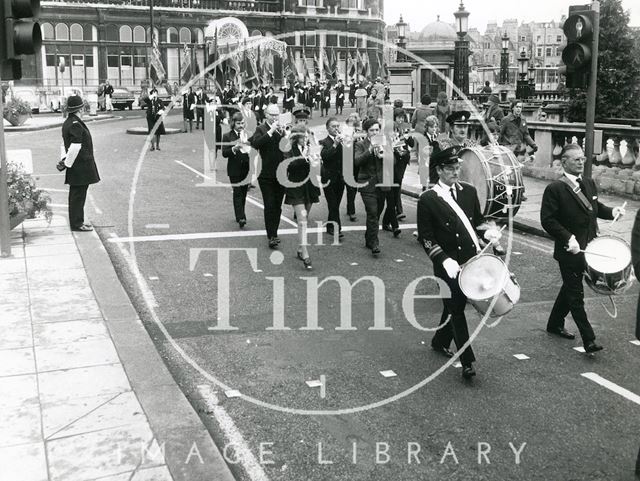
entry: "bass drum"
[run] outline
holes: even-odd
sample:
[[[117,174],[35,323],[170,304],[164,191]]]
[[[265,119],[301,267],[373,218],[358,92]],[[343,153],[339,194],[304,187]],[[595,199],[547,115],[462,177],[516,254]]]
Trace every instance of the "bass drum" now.
[[[477,190],[481,208],[485,217],[496,218],[507,218],[510,214],[515,216],[521,205],[524,188],[521,166],[511,150],[502,146],[490,146],[483,148],[463,148],[458,155],[463,161],[461,165],[460,180],[472,184]]]

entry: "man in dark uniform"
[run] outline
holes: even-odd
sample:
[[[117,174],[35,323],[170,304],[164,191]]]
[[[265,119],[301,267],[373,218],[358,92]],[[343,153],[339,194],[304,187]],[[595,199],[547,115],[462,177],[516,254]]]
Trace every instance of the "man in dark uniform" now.
[[[342,79],[338,79],[338,82],[335,88],[336,92],[336,110],[335,115],[342,115],[344,104],[344,100],[345,88]]]
[[[189,131],[192,132],[193,128],[193,121],[195,112],[196,98],[192,88],[190,86],[188,92],[184,92],[182,97],[183,117],[183,132],[186,133],[187,131],[187,122],[189,125]]]
[[[287,80],[287,84],[286,87],[282,87],[283,95],[283,110],[286,112],[291,112],[295,104],[295,90],[290,80]]]
[[[226,80],[225,87],[222,94],[222,102],[225,107],[224,107],[228,114],[231,115],[235,109],[231,109],[230,105],[231,106],[236,104],[238,100],[238,95],[230,80]]]
[[[236,111],[231,119],[231,130],[222,137],[223,146],[222,152],[223,157],[228,159],[227,168],[227,173],[232,184],[239,184],[245,180],[250,170],[250,158],[247,149],[249,144],[247,134],[245,131],[245,120],[242,113]],[[249,182],[245,182],[243,185],[232,186],[235,218],[241,229],[246,225],[245,205]]]
[[[270,248],[276,249],[280,242],[278,235],[282,204],[285,192],[283,185],[278,181],[276,173],[278,165],[283,161],[284,155],[280,148],[280,142],[284,135],[284,126],[278,124],[280,110],[276,104],[271,104],[266,109],[266,118],[264,123],[260,124],[249,140],[252,147],[259,151],[261,159],[261,169],[258,180],[264,203],[264,221]]]
[[[602,350],[602,346],[595,342],[596,337],[587,317],[584,307],[583,274],[585,267],[585,258],[582,252],[590,241],[596,237],[598,231],[597,218],[613,219],[615,215],[623,215],[625,210],[620,207],[609,208],[599,201],[595,182],[589,178],[582,178],[585,159],[581,146],[575,144],[568,144],[563,147],[560,156],[565,173],[560,179],[551,183],[546,187],[543,195],[540,216],[542,227],[555,239],[554,258],[558,262],[563,283],[547,322],[547,332],[568,339],[575,339],[574,335],[566,330],[564,325],[566,316],[570,312],[579,330],[586,352],[594,352]]]
[[[417,219],[419,241],[432,261],[435,275],[447,283],[451,292],[451,298],[443,298],[444,309],[439,328],[431,343],[433,349],[448,357],[453,356],[448,346],[453,338],[459,351],[469,338],[468,327],[464,311],[467,299],[459,287],[458,276],[462,265],[480,252],[480,240],[477,228],[484,220],[481,212],[476,190],[471,184],[458,181],[460,169],[458,154],[461,147],[451,147],[433,155],[431,160],[436,167],[439,179],[436,185],[422,194],[418,202]],[[460,355],[463,377],[468,380],[476,374],[472,364],[476,360],[470,345]],[[497,229],[487,229],[483,237],[490,242],[497,242],[501,235]],[[450,322],[446,321],[450,313]]]
[[[75,95],[69,97],[67,101],[67,108],[68,116],[62,127],[62,136],[66,155],[57,165],[58,170],[66,170],[65,183],[69,185],[68,207],[70,227],[72,231],[93,231],[92,226],[84,222],[84,206],[89,185],[99,182],[100,178],[94,158],[92,138],[89,130],[81,118],[84,106],[83,99],[79,96]]]
[[[349,92],[348,96],[351,106],[351,108],[353,108],[355,104],[356,98],[355,94],[357,87],[354,79],[352,78],[350,81],[349,88]]]
[[[202,128],[204,131],[204,116],[205,106],[209,101],[207,94],[203,91],[201,87],[199,87],[196,92],[196,129],[199,129],[200,124],[202,123]]]
[[[321,152],[322,166],[322,181],[323,185],[329,183],[324,189],[328,207],[328,218],[327,231],[330,235],[334,235],[334,227],[338,227],[338,236],[343,237],[341,226],[339,207],[344,193],[345,186],[342,168],[343,146],[342,147],[343,138],[340,132],[340,123],[335,117],[331,117],[326,121],[327,137],[320,141],[322,148]]]

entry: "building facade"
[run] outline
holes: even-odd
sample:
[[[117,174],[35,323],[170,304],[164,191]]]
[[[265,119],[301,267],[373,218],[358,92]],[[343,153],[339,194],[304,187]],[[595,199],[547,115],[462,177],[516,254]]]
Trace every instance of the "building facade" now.
[[[220,43],[232,41],[240,46],[245,39],[259,36],[276,37],[291,33],[283,39],[290,47],[298,64],[306,62],[313,73],[314,58],[320,58],[321,49],[332,49],[336,54],[339,77],[346,78],[348,53],[356,49],[368,56],[370,64],[375,66],[382,53],[382,45],[366,38],[384,39],[383,0],[153,0],[153,25],[168,83],[180,82],[180,69],[185,53],[184,45],[190,46],[191,58],[201,72],[205,67],[205,58],[213,40],[206,35],[213,24]],[[25,59],[21,84],[34,85],[45,91],[57,91],[64,85],[92,91],[107,78],[113,85],[136,89],[149,77],[151,8],[148,0],[75,0],[53,1],[41,2],[40,22],[44,39],[41,54]],[[276,86],[282,82],[283,63],[280,57],[274,63],[273,79]],[[60,73],[61,58],[67,67]]]

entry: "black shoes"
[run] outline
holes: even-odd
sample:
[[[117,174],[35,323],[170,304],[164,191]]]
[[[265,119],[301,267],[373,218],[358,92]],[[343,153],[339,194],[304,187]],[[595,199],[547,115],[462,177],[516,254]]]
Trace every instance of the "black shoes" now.
[[[238,221],[239,227],[242,228],[246,225],[246,219],[242,219]]]
[[[434,351],[444,356],[445,357],[449,358],[453,357],[453,352],[449,349],[443,346],[437,346],[432,344],[431,346]]]
[[[354,213],[353,215],[349,215],[349,218],[351,222],[355,222],[357,221],[357,217]]]
[[[84,224],[78,227],[71,228],[72,231],[86,232],[90,232],[94,230],[92,226],[87,224]]]
[[[277,249],[279,244],[275,237],[274,238],[270,238],[268,244],[270,249]]]
[[[401,232],[402,232],[400,228],[397,228],[393,230],[393,236],[396,238],[400,236]]]
[[[390,224],[383,224],[382,228],[385,232],[386,231],[392,232],[393,230]]]
[[[552,329],[554,330],[547,329],[547,332],[551,334],[556,335],[563,338],[571,340],[575,339],[575,335],[572,333],[563,328],[559,329]]]
[[[403,213],[401,213],[396,216],[397,220],[402,220],[406,219],[406,215]]]
[[[462,376],[463,378],[468,380],[475,376],[476,376],[476,372],[472,365],[468,364],[470,365],[463,365],[462,368]]]
[[[590,341],[590,342],[585,343],[584,348],[586,353],[591,353],[603,350],[603,346],[602,346],[598,344],[594,341]]]
[[[303,261],[304,266],[306,270],[312,270],[312,263],[310,257],[306,257],[305,259],[300,251],[297,251],[297,258]]]
[[[278,246],[281,242],[280,238],[276,236],[276,237],[273,238],[274,242],[275,241]]]
[[[372,255],[375,257],[376,257],[380,254],[381,250],[380,250],[379,246],[375,246],[371,248]]]

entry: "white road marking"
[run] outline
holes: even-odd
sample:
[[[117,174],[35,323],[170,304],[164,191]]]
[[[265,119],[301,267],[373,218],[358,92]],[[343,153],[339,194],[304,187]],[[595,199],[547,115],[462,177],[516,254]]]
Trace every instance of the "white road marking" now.
[[[134,276],[148,305],[154,308],[158,307],[157,301],[145,279],[138,268],[136,263],[134,263],[129,252],[125,248],[122,244],[116,242],[116,245],[129,267],[130,271]],[[108,235],[112,239],[117,239],[118,237],[116,233],[113,232]]]
[[[395,260],[397,263],[401,263],[405,261],[402,259],[397,259]]]
[[[213,277],[213,274],[209,273],[204,273],[203,276],[206,277]]]
[[[610,390],[639,405],[640,405],[640,396],[610,381],[593,372],[587,372],[580,375]]]
[[[312,388],[316,387],[320,387],[322,386],[322,382],[319,380],[311,380],[309,381],[305,381],[308,387]]]
[[[49,192],[55,192],[68,193],[68,190],[64,189],[50,188],[42,188],[45,190]]]
[[[156,281],[154,280],[158,280],[160,279],[156,276],[149,276],[149,280]]]
[[[147,229],[169,229],[171,225],[167,224],[146,224],[145,227]]]
[[[254,456],[233,420],[222,406],[220,406],[216,395],[212,390],[210,385],[199,385],[198,389],[203,399],[207,406],[208,411],[212,413],[229,442],[228,444],[233,445],[236,450],[236,454],[249,478],[252,481],[268,481],[269,479],[262,467]]]
[[[636,346],[640,346],[640,340],[633,340],[631,341],[630,342],[630,343],[636,345]]]
[[[229,391],[225,391],[225,396],[228,398],[232,398],[241,397],[241,393],[237,390],[227,390]]]
[[[515,354],[514,357],[519,360],[526,360],[530,359],[530,357],[524,354]]]
[[[354,262],[350,263],[351,266],[355,266],[360,265],[356,262]]]
[[[386,378],[391,377],[395,377],[398,375],[392,370],[386,370],[384,371],[380,371],[380,374],[384,377]]]
[[[584,348],[585,347],[580,346],[578,347],[574,347],[573,349],[578,352],[583,353],[585,353],[586,352]]]
[[[52,207],[68,208],[68,204],[67,204],[49,203],[48,205]]]
[[[452,366],[455,368],[461,368],[462,366],[461,362],[454,362]]]
[[[103,214],[102,210],[98,207],[91,193],[88,193],[88,199],[91,206],[98,216]]]

